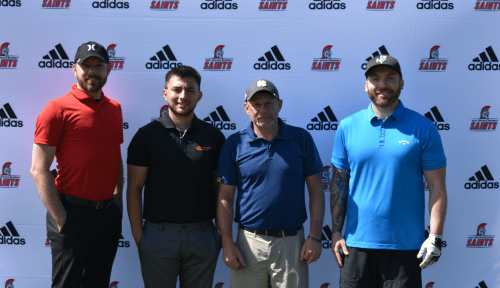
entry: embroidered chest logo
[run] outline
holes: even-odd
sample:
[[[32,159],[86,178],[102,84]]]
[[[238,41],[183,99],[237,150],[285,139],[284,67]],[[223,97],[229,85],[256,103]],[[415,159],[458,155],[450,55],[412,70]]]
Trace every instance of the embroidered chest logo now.
[[[404,140],[401,140],[398,142],[404,144],[402,145],[410,144],[408,141]]]
[[[195,149],[199,151],[207,151],[211,149],[211,147],[206,147],[196,146]]]

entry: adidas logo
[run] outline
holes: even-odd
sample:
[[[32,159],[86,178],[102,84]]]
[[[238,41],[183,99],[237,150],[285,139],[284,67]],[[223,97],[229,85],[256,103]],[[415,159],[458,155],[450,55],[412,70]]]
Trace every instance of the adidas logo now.
[[[342,10],[346,8],[346,4],[343,2],[338,2],[341,0],[312,0],[315,1],[309,4],[309,9],[314,10],[321,10],[325,9],[330,10],[337,10],[342,9]]]
[[[447,3],[448,0],[437,0],[439,1],[433,0],[422,0],[422,2],[417,3],[417,8],[421,10],[424,9],[428,10],[431,9],[441,9],[445,10],[447,9],[451,10],[454,8],[454,4],[452,3]]]
[[[64,49],[61,44],[57,44],[54,51],[54,49],[50,50],[48,54],[42,57],[44,59],[49,61],[43,61],[43,60],[39,62],[39,67],[42,68],[72,68],[74,62],[70,61],[70,60]]]
[[[128,248],[130,247],[130,243],[129,241],[125,241],[123,236],[124,235],[120,234],[119,242],[118,243],[118,247],[123,248]]]
[[[238,9],[237,3],[232,3],[232,0],[204,0],[208,2],[205,2],[200,5],[201,9],[205,9],[204,10],[208,9],[212,10],[217,9],[221,10],[225,9],[227,10],[234,9],[234,10]]]
[[[485,49],[485,52],[480,53],[479,55],[480,56],[473,59],[472,62],[475,62],[468,65],[468,69],[472,71],[476,70],[479,71],[483,70],[487,71],[494,70],[500,70],[499,64],[493,64],[493,62],[499,62],[499,61],[492,47],[490,46]],[[474,63],[478,63],[479,64],[474,64]]]
[[[21,0],[1,0],[0,3],[0,7],[2,6],[19,7],[21,6]]]
[[[147,62],[146,64],[146,68],[149,69],[170,69],[174,68],[178,66],[182,66],[182,63],[173,62],[177,60],[175,56],[169,46],[170,45],[165,45],[162,50],[158,51],[155,56],[151,57],[150,60],[156,62]]]
[[[204,121],[209,123],[213,125],[215,127],[221,130],[235,130],[236,128],[236,124],[234,123],[226,123],[230,121],[230,120],[222,105],[216,108],[216,111],[211,112],[209,116],[203,119]]]
[[[309,123],[307,126],[307,130],[337,130],[338,125],[338,121],[329,105],[328,107],[325,107],[323,111],[317,114],[318,116],[311,119],[311,122],[315,122],[313,123]]]
[[[179,3],[179,1],[152,1],[151,4],[150,9],[158,10],[173,11],[177,11]]]
[[[331,249],[332,245],[332,232],[331,228],[327,225],[322,228],[323,232],[321,236],[322,245],[323,249]]]
[[[118,2],[115,0],[105,0],[101,1],[96,1],[92,3],[92,7],[95,8],[109,8],[113,9],[117,8],[122,9],[128,9],[129,7],[129,2]]]
[[[42,8],[49,9],[53,9],[51,8],[58,9],[65,9],[69,8],[71,0],[43,0]]]
[[[467,189],[497,189],[500,187],[499,182],[490,182],[495,180],[494,179],[491,174],[487,166],[485,165],[471,177],[467,180],[473,182],[469,182],[465,183],[464,187]]]
[[[447,123],[438,123],[440,122],[444,122],[444,120],[441,114],[436,106],[435,106],[433,107],[432,107],[430,112],[425,113],[424,116],[431,120],[433,122],[434,122],[438,130],[448,130],[450,129],[450,125]]]
[[[488,288],[484,281],[482,281],[478,284],[479,286],[474,287],[476,288]]]
[[[277,46],[276,45],[272,47],[270,51],[269,51],[264,54],[265,56],[259,58],[258,61],[263,62],[265,63],[255,63],[254,65],[254,69],[257,70],[288,70],[292,69],[290,63],[283,63],[285,60]],[[280,63],[277,62],[282,62]]]
[[[363,63],[361,66],[362,69],[365,70],[368,62],[369,61],[374,57],[381,55],[390,55],[388,51],[387,50],[384,45],[383,45],[378,48],[379,50],[372,53],[372,57],[369,57],[365,59],[366,61],[366,63]],[[381,2],[383,2],[382,0]]]
[[[10,120],[13,119],[17,119],[17,117],[10,105],[11,104],[7,103],[3,105],[3,108],[0,108],[0,127],[23,127],[23,122],[20,120]]]
[[[6,225],[1,228],[0,229],[0,244],[17,245],[26,245],[25,240],[24,238],[20,238],[20,236],[16,229],[11,221],[10,221],[6,223]]]

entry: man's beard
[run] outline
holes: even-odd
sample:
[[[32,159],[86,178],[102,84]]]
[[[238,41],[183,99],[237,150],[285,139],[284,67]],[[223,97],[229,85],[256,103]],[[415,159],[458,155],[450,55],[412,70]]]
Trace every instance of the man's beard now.
[[[104,85],[105,85],[107,81],[107,77],[102,78],[102,77],[95,75],[89,75],[91,76],[87,76],[83,79],[80,79],[79,82],[80,86],[86,91],[90,93],[95,93],[101,90]],[[89,81],[91,79],[95,82],[92,84],[90,84]]]
[[[401,86],[399,86],[395,91],[386,89],[384,90],[378,91],[378,93],[384,93],[391,93],[391,98],[387,100],[387,103],[382,103],[378,102],[376,97],[375,94],[378,94],[376,93],[369,93],[369,97],[374,105],[379,106],[377,107],[385,108],[389,107],[398,101],[399,97],[401,93]]]
[[[176,111],[175,106],[172,107],[172,106],[169,107],[169,111],[170,109],[174,115],[179,116],[187,116],[194,112],[195,107],[196,109],[196,104],[194,107],[186,108],[188,109],[180,112]]]

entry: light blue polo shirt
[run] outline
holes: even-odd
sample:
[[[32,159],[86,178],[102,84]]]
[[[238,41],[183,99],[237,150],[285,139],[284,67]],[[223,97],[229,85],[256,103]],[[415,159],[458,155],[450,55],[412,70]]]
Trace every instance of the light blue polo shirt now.
[[[224,184],[237,186],[238,190],[236,200],[235,222],[254,229],[289,229],[302,225],[307,218],[305,203],[305,178],[322,171],[323,166],[311,135],[304,129],[288,125],[279,118],[280,130],[276,137],[270,142],[257,136],[252,128],[252,123],[245,129],[229,136],[224,145],[221,152],[215,177]]]
[[[446,166],[446,159],[438,130],[430,120],[418,113],[404,107],[401,101],[395,111],[384,121],[376,116],[371,106],[342,120],[338,127],[336,134],[331,164],[339,169],[351,171],[349,185],[345,236],[347,245],[360,248],[406,250],[420,249],[425,239],[424,234],[425,196],[423,182],[423,171],[433,170]]]

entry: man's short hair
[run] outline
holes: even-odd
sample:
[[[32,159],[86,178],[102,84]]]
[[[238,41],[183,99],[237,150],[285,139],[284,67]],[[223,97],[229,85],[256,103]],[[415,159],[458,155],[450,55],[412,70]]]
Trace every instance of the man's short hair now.
[[[189,77],[194,79],[198,85],[199,90],[200,89],[201,79],[201,75],[193,68],[189,66],[183,66],[178,66],[172,69],[166,74],[165,79],[165,85],[166,87],[171,77],[175,76],[182,77]]]

